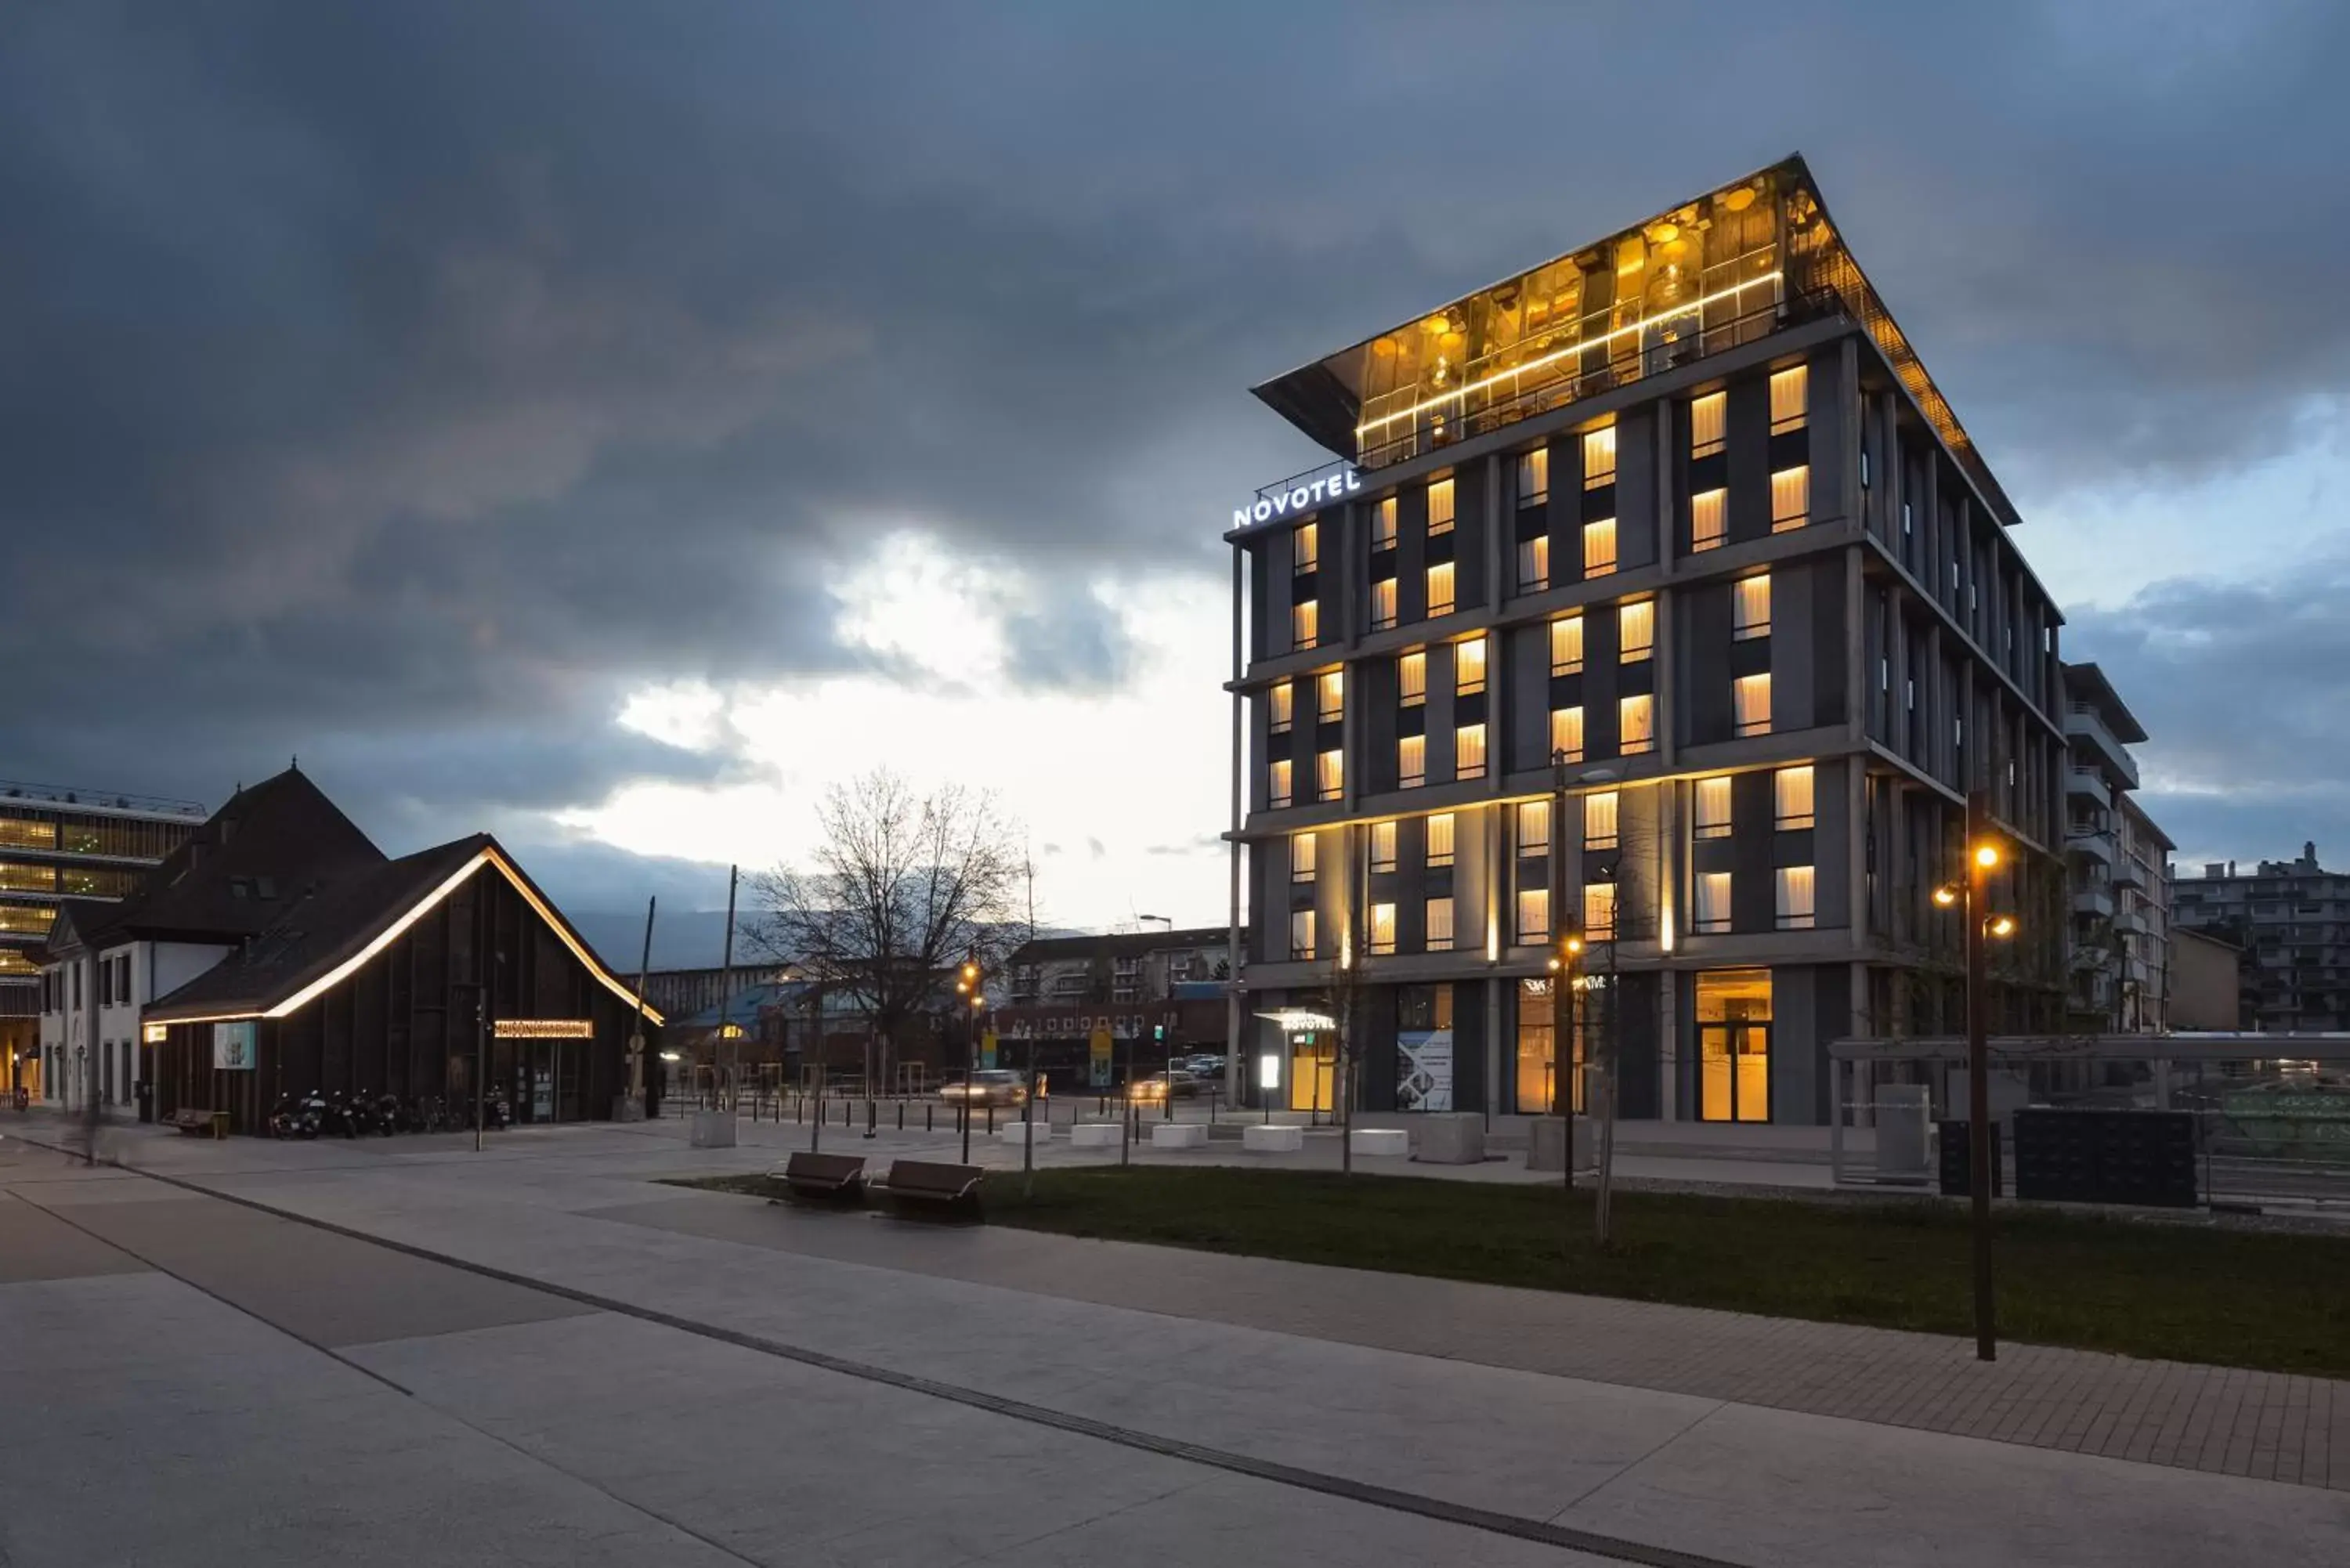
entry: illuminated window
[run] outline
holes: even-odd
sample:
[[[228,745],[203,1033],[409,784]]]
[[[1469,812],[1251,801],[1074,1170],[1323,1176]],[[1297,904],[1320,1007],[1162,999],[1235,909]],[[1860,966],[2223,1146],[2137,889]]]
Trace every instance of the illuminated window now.
[[[1522,944],[1545,942],[1550,933],[1548,891],[1545,888],[1521,888],[1516,900],[1516,941]]]
[[[1654,710],[1652,695],[1644,693],[1627,696],[1619,700],[1619,753],[1625,755],[1636,755],[1652,752],[1655,746],[1653,722]]]
[[[1807,929],[1814,927],[1814,868],[1809,866],[1779,867],[1776,871],[1776,925],[1779,929]]]
[[[1586,883],[1582,890],[1583,927],[1586,937],[1607,940],[1614,938],[1616,920],[1616,885],[1608,882]]]
[[[1450,867],[1454,863],[1455,818],[1451,813],[1433,815],[1427,819],[1427,840],[1426,865],[1431,868]]]
[[[1293,649],[1305,649],[1314,648],[1318,640],[1318,601],[1308,600],[1293,606]]]
[[[1808,465],[1800,465],[1773,472],[1772,476],[1773,529],[1773,534],[1801,528],[1808,520]]]
[[[1333,670],[1320,673],[1315,680],[1317,718],[1320,722],[1328,723],[1342,722],[1344,713],[1344,670]]]
[[[1647,659],[1652,656],[1654,644],[1654,624],[1655,606],[1652,600],[1622,605],[1618,609],[1619,660],[1627,663]]]
[[[1551,673],[1555,676],[1580,672],[1584,660],[1584,621],[1580,614],[1559,618],[1551,622]]]
[[[1617,468],[1617,431],[1614,425],[1586,433],[1583,439],[1584,452],[1584,485],[1586,490],[1598,488],[1615,483]]]
[[[1431,951],[1449,950],[1454,944],[1453,899],[1449,896],[1427,898],[1425,908],[1426,949]]]
[[[1691,403],[1691,458],[1701,458],[1723,450],[1725,443],[1726,394],[1718,391],[1694,399]]]
[[[1454,592],[1455,567],[1452,562],[1442,562],[1429,567],[1427,573],[1428,593],[1427,617],[1433,618],[1452,613],[1455,607]]]
[[[1548,452],[1545,447],[1519,455],[1517,465],[1517,486],[1518,504],[1522,508],[1541,504],[1547,501],[1549,493]]]
[[[1555,759],[1572,763],[1584,760],[1585,745],[1584,709],[1580,705],[1553,710],[1551,726],[1551,748]]]
[[[1586,524],[1583,532],[1584,573],[1586,577],[1596,577],[1613,574],[1617,568],[1617,534],[1616,520],[1611,518]]]
[[[52,849],[57,847],[57,832],[56,824],[11,818],[0,818],[0,847],[16,848]]]
[[[1770,634],[1772,623],[1770,576],[1763,574],[1738,580],[1733,588],[1733,639],[1740,640],[1766,637]]]
[[[1409,708],[1423,704],[1425,701],[1426,655],[1424,651],[1415,651],[1399,656],[1397,662],[1399,701],[1400,706]]]
[[[1691,499],[1691,545],[1693,553],[1720,547],[1726,540],[1726,490],[1717,488],[1693,495]]]
[[[25,953],[14,949],[0,949],[0,975],[7,975],[26,977],[38,975],[39,970]],[[44,1011],[56,1011],[45,1007]]]
[[[1455,520],[1455,496],[1454,481],[1450,477],[1430,483],[1428,488],[1428,534],[1432,536],[1449,532],[1453,528]]]
[[[1457,694],[1466,696],[1483,692],[1486,683],[1486,642],[1482,637],[1454,644]]]
[[[1767,671],[1737,678],[1733,684],[1733,706],[1736,732],[1742,736],[1769,733],[1771,729],[1771,679]]]
[[[1338,799],[1343,792],[1343,753],[1336,748],[1319,753],[1316,759],[1317,799],[1327,802]]]
[[[1306,831],[1291,836],[1291,877],[1293,882],[1310,882],[1315,877],[1317,839],[1315,834]]]
[[[1289,806],[1293,802],[1293,762],[1286,757],[1271,761],[1269,774],[1269,791],[1271,805],[1277,808]]]
[[[1521,857],[1546,855],[1550,846],[1551,807],[1547,801],[1535,800],[1522,804],[1517,812],[1518,852]]]
[[[1307,522],[1297,526],[1293,535],[1293,565],[1295,572],[1304,573],[1315,571],[1318,565],[1318,524],[1313,522]]]
[[[1398,745],[1399,788],[1419,788],[1425,784],[1425,738],[1422,734],[1399,737]]]
[[[1548,587],[1549,565],[1549,542],[1547,535],[1520,541],[1518,547],[1518,586],[1521,592],[1539,591]]]
[[[1372,631],[1388,629],[1398,625],[1399,616],[1398,581],[1392,577],[1378,579],[1372,584],[1370,622]]]
[[[1731,929],[1731,872],[1700,873],[1695,879],[1695,904],[1693,917],[1693,929],[1700,933],[1725,933]]]
[[[1371,826],[1369,857],[1371,870],[1375,872],[1392,871],[1397,866],[1398,825],[1393,819],[1375,823]]]
[[[1582,799],[1584,847],[1588,851],[1616,847],[1618,843],[1618,794],[1612,790],[1586,794]]]
[[[1294,960],[1305,960],[1316,956],[1315,912],[1310,909],[1292,912],[1290,927],[1290,957]]]
[[[1269,688],[1269,713],[1271,732],[1274,733],[1287,732],[1292,729],[1294,711],[1294,691],[1291,682],[1282,681]]]
[[[0,932],[28,935],[47,935],[55,919],[55,911],[46,908],[0,904]]]
[[[1774,826],[1782,830],[1805,829],[1814,826],[1814,769],[1810,764],[1778,769],[1773,775],[1774,809]]]
[[[1396,905],[1388,903],[1373,903],[1370,909],[1368,941],[1370,952],[1375,955],[1392,954],[1396,949]]]
[[[1486,766],[1485,727],[1482,723],[1461,725],[1455,731],[1456,778],[1465,780],[1483,777]]]
[[[1399,534],[1397,497],[1389,496],[1377,502],[1373,513],[1373,549],[1395,548]]]
[[[1807,367],[1799,365],[1773,374],[1769,382],[1772,433],[1776,434],[1804,428],[1806,421],[1807,387],[1808,380]]]
[[[1732,820],[1731,781],[1727,775],[1697,780],[1693,789],[1694,807],[1693,836],[1699,839],[1724,838],[1731,836]]]
[[[57,873],[54,867],[16,863],[0,862],[0,891],[45,893],[56,891],[57,887]]]

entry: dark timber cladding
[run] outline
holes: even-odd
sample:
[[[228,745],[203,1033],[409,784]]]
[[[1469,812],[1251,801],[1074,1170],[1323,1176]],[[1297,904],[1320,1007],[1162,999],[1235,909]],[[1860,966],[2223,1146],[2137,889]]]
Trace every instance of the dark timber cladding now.
[[[187,1106],[229,1112],[234,1131],[258,1132],[280,1095],[322,1090],[473,1101],[476,1049],[486,1050],[488,1093],[508,1097],[518,1120],[606,1119],[628,1089],[627,1043],[635,1021],[634,1001],[587,958],[577,938],[492,840],[482,835],[384,865],[319,897],[313,905],[148,1012],[149,1029],[166,1035],[155,1051],[159,1116]],[[479,1009],[485,989],[489,1018],[585,1021],[587,1038],[484,1039]],[[254,1064],[250,1070],[214,1067],[215,1027],[224,1023],[253,1028]]]

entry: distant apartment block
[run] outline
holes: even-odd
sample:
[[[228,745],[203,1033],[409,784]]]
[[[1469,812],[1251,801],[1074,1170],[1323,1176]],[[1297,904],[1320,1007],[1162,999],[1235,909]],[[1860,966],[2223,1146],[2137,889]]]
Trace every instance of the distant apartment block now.
[[[21,1086],[36,1098],[44,1095],[43,1072],[50,1064],[39,1046],[41,951],[66,899],[115,904],[137,889],[143,877],[204,824],[206,809],[192,802],[81,788],[0,781],[0,1095]]]
[[[2247,1026],[2264,1032],[2350,1031],[2350,874],[2323,869],[2314,843],[2305,843],[2301,855],[2292,861],[2261,861],[2252,871],[2240,873],[2234,862],[2206,864],[2201,877],[2178,879],[2173,889],[2178,923],[2249,950],[2256,979]]]
[[[2097,664],[2064,664],[2066,756],[2064,846],[2071,879],[2070,1006],[2075,1026],[2103,1032],[2158,1032],[2168,1026],[2168,1009],[2171,899],[2168,856],[2175,846],[2133,798],[2140,779],[2128,745],[2144,742],[2147,736]]]

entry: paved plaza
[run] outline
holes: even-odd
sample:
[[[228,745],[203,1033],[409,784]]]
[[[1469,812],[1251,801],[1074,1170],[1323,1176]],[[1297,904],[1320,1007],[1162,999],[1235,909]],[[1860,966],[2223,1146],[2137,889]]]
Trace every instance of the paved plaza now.
[[[15,1568],[103,1563],[2329,1563],[2350,1560],[2350,1386],[2014,1345],[1987,1368],[1958,1340],[1168,1251],[989,1228],[938,1228],[652,1185],[660,1176],[763,1168],[806,1128],[744,1127],[745,1147],[691,1150],[681,1123],[512,1130],[477,1156],[467,1138],[219,1144],[115,1128],[95,1169],[34,1144],[63,1130],[35,1116],[0,1128],[0,1563]],[[951,1140],[891,1129],[859,1151],[940,1153]]]

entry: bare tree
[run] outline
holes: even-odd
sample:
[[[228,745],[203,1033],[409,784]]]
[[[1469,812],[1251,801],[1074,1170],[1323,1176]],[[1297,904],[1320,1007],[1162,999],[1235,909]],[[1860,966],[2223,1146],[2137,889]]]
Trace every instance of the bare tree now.
[[[951,784],[923,794],[885,767],[828,790],[817,810],[818,839],[806,867],[785,866],[752,877],[754,913],[747,923],[747,940],[778,960],[799,967],[818,992],[854,999],[883,1052],[883,1073],[913,1024],[941,1001],[946,973],[973,952],[993,972],[1014,926],[1024,862],[1020,836],[992,796]]]
[[[1333,1112],[1340,1135],[1343,1173],[1352,1174],[1352,1139],[1351,1109],[1357,1094],[1356,1059],[1364,991],[1363,950],[1350,932],[1344,940],[1347,945],[1334,961],[1326,992],[1336,1039],[1336,1066]]]

